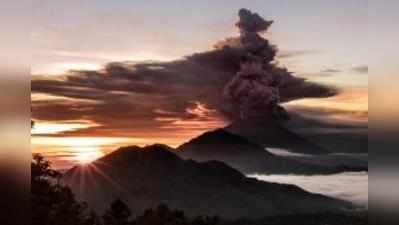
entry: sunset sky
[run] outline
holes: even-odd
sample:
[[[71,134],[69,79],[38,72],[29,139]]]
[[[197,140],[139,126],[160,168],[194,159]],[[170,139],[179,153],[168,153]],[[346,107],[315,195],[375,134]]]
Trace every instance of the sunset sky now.
[[[160,1],[142,0],[128,1],[99,1],[94,4],[90,1],[40,1],[35,4],[31,40],[33,45],[32,80],[32,116],[36,123],[32,133],[32,151],[42,153],[53,161],[57,167],[67,167],[79,162],[84,163],[93,160],[122,145],[141,145],[160,143],[176,146],[207,130],[225,126],[230,121],[213,106],[217,104],[210,94],[217,89],[218,80],[210,75],[200,80],[185,75],[194,71],[200,75],[208,73],[210,68],[195,67],[193,57],[183,58],[194,54],[211,51],[218,42],[238,35],[238,30],[234,25],[237,21],[237,13],[240,8],[245,7],[274,22],[265,37],[278,47],[277,62],[296,75],[322,84],[331,85],[341,90],[338,95],[328,98],[318,98],[300,99],[287,103],[287,109],[305,113],[312,109],[312,116],[352,123],[368,123],[368,88],[369,44],[370,38],[368,28],[368,3],[363,0],[331,1],[268,1],[261,0],[243,1],[234,0],[216,1]],[[131,82],[122,77],[131,70],[136,73],[165,72],[168,76],[147,76]]]

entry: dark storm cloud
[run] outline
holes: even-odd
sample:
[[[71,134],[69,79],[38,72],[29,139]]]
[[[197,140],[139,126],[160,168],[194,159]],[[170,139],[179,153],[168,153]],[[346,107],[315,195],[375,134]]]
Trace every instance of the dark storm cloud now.
[[[353,71],[360,74],[367,74],[368,72],[368,66],[355,66],[357,67],[353,67],[352,70]]]
[[[145,62],[141,63],[125,62],[115,62],[107,64],[103,69],[96,71],[72,71],[61,78],[37,77],[31,81],[32,93],[38,93],[71,98],[71,100],[59,101],[32,101],[32,108],[33,118],[43,120],[87,119],[106,126],[98,128],[111,130],[120,129],[150,129],[162,127],[174,120],[158,119],[166,116],[158,112],[168,112],[176,118],[185,119],[198,119],[206,121],[210,118],[188,113],[187,109],[196,107],[195,102],[205,104],[208,109],[217,110],[212,116],[223,116],[230,120],[234,113],[223,108],[224,102],[222,95],[223,88],[235,75],[239,71],[241,59],[249,53],[247,48],[226,45],[207,52],[196,53],[179,60],[168,62]],[[328,97],[336,94],[336,90],[330,87],[317,84],[295,76],[284,69],[272,66],[271,70],[277,76],[281,76],[282,83],[279,87],[281,102],[285,102],[308,97]],[[264,20],[258,15],[245,10],[240,10],[240,22],[236,25],[243,31],[265,31],[272,22]],[[251,37],[245,41],[251,43]],[[75,101],[73,100],[91,100],[89,101]]]

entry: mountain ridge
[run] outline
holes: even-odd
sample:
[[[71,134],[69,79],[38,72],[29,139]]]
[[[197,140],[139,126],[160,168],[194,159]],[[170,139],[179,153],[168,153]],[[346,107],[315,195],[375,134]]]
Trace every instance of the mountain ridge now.
[[[176,151],[177,155],[185,159],[192,159],[201,162],[205,162],[211,160],[216,160],[224,162],[243,173],[248,174],[298,174],[303,175],[330,174],[347,171],[361,171],[365,168],[354,168],[339,166],[332,166],[318,165],[306,162],[302,162],[291,158],[279,156],[273,154],[259,144],[252,143],[245,138],[232,133],[224,129],[218,129],[206,132],[199,136],[194,138],[178,147]]]
[[[125,199],[127,203],[134,213],[139,213],[148,208],[152,208],[162,203],[174,208],[186,211],[189,216],[204,215],[218,215],[227,219],[250,218],[258,219],[266,216],[331,212],[341,212],[345,209],[352,209],[353,205],[347,202],[308,192],[294,185],[279,184],[260,181],[253,178],[248,178],[241,173],[222,162],[213,161],[200,163],[192,160],[184,160],[174,154],[167,148],[161,145],[142,147],[135,146],[122,148],[86,166],[77,166],[67,172],[62,181],[70,187],[78,198],[86,202],[97,211],[104,212],[106,204],[117,198]]]

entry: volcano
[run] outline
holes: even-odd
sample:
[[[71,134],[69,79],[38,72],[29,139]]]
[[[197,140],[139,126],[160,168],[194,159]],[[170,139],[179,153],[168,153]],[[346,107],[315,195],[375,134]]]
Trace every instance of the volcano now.
[[[295,153],[317,155],[324,154],[328,154],[329,151],[315,144],[295,133],[286,128],[282,125],[280,121],[272,117],[264,117],[260,118],[255,118],[240,120],[234,122],[224,129],[230,132],[245,138],[264,147],[275,148],[287,149]]]
[[[304,160],[300,160],[275,155],[269,152],[261,145],[252,143],[245,138],[231,133],[224,129],[218,129],[216,130],[207,132],[191,140],[177,148],[177,154],[185,159],[192,159],[201,162],[216,160],[224,162],[234,168],[245,174],[298,174],[303,175],[330,174],[347,171],[357,171],[362,168],[352,168],[334,165],[325,165],[321,164],[315,165]],[[307,161],[312,161],[312,157]]]

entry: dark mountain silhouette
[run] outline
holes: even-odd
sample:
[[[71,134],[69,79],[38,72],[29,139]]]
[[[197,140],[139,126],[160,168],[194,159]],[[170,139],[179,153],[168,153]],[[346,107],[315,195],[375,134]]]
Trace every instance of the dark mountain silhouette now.
[[[193,139],[177,148],[177,154],[185,159],[192,159],[201,162],[215,160],[224,162],[234,168],[245,174],[252,174],[256,173],[267,174],[304,174],[308,175],[315,174],[329,174],[341,172],[349,170],[354,171],[362,170],[362,168],[352,168],[343,166],[316,164],[305,162],[300,162],[297,160],[287,158],[274,155],[261,146],[250,142],[244,138],[229,132],[224,129],[218,129],[213,131],[207,132]]]
[[[225,129],[232,133],[246,138],[252,142],[260,144],[264,147],[268,147],[288,149],[293,152],[297,153],[308,154],[325,154],[329,153],[329,151],[313,143],[293,132],[289,130],[280,124],[282,122],[271,117],[263,117],[261,118],[252,118],[243,120],[239,120],[234,122]]]
[[[162,203],[172,208],[184,210],[189,216],[204,215],[217,215],[227,219],[248,218],[263,218],[268,216],[302,214],[309,214],[327,212],[341,212],[353,207],[351,203],[307,192],[295,186],[264,182],[252,178],[248,178],[236,170],[221,162],[213,161],[200,163],[192,160],[184,160],[173,153],[171,149],[163,145],[154,145],[142,148],[138,147],[124,147],[86,166],[77,166],[68,171],[63,179],[66,184],[70,186],[78,198],[85,201],[94,209],[99,212],[103,212],[109,204],[116,198],[124,199],[134,214],[141,213],[144,209],[153,208]]]

